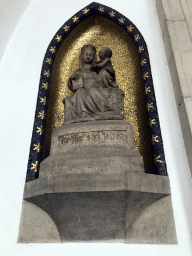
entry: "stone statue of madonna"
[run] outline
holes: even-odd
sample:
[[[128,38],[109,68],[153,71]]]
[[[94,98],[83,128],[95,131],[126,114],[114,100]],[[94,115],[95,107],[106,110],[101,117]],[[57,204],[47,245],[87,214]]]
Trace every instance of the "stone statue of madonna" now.
[[[74,95],[64,98],[63,102],[65,106],[64,114],[65,118],[64,124],[72,123],[77,122],[97,120],[101,120],[124,119],[123,112],[123,102],[124,92],[120,89],[119,89],[117,83],[116,85],[115,73],[110,59],[112,55],[111,49],[107,47],[103,47],[99,53],[100,61],[97,62],[96,55],[96,49],[93,45],[89,44],[83,46],[79,58],[79,69],[75,71],[73,75],[69,78],[68,82],[68,86]]]

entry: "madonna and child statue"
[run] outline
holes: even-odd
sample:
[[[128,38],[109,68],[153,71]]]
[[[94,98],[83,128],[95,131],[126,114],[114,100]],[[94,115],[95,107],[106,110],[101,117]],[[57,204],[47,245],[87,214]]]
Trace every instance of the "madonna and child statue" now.
[[[114,241],[132,243],[135,238],[132,229],[133,224],[144,209],[167,193],[165,188],[157,185],[165,181],[166,177],[153,177],[144,172],[143,158],[135,149],[132,125],[125,120],[123,110],[123,104],[124,93],[119,87],[116,81],[115,71],[111,63],[112,51],[109,47],[103,47],[99,52],[99,62],[96,57],[96,49],[93,45],[89,44],[82,47],[79,57],[79,68],[69,77],[68,88],[73,92],[72,96],[64,98],[64,124],[54,130],[52,136],[50,155],[40,163],[39,179],[26,184],[24,199],[38,206],[50,216],[58,231],[59,237],[57,242],[74,241]],[[142,234],[136,238],[137,242],[144,242]],[[151,185],[155,178],[155,188]]]
[[[100,50],[99,55],[100,60],[97,63],[96,56],[96,49],[93,45],[89,44],[83,46],[79,58],[79,69],[75,71],[73,75],[69,77],[68,83],[68,87],[73,93],[73,95],[65,98],[63,101],[65,106],[65,110],[64,114],[65,118],[65,123],[80,122],[85,121],[98,120],[123,119],[123,99],[124,93],[118,86],[116,82],[115,71],[113,68],[111,61],[112,54],[112,50],[108,47],[104,47]]]

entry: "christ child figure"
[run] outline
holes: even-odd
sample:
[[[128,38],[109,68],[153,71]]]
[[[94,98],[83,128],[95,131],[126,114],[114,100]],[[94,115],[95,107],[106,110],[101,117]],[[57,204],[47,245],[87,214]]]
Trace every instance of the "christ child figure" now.
[[[97,76],[97,85],[98,83],[100,87],[105,88],[118,88],[118,86],[116,82],[115,71],[113,68],[111,61],[112,54],[112,50],[110,48],[106,47],[102,47],[101,51],[100,49],[99,55],[100,61],[99,61],[93,66],[98,70],[100,70]]]

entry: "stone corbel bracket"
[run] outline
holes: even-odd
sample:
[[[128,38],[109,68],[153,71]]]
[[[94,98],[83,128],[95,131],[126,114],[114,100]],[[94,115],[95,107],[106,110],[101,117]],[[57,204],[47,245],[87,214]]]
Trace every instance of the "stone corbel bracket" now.
[[[131,235],[132,227],[134,223],[137,219],[148,206],[160,199],[170,194],[169,180],[168,177],[136,172],[129,172],[125,173],[104,173],[96,174],[92,173],[84,174],[71,174],[49,175],[45,176],[25,184],[24,199],[38,206],[48,213],[55,223],[59,231],[62,242],[69,241],[115,241],[131,243],[146,242],[144,241],[134,241]]]

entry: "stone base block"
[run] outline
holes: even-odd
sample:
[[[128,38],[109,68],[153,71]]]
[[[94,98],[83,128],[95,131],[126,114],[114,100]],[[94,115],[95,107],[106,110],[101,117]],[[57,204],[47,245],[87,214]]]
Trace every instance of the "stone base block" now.
[[[63,125],[59,127],[53,132],[51,146],[50,156],[43,161],[40,166],[40,172],[39,176],[42,177],[48,175],[79,173],[77,174],[86,173],[98,173],[109,172],[113,173],[116,172],[144,172],[143,159],[141,155],[134,149],[134,141],[132,125],[125,120],[107,120],[103,121],[97,121],[81,123],[76,123],[68,125]]]
[[[75,173],[79,174],[88,173],[114,173],[114,172],[118,173],[122,172],[123,173],[127,171],[134,172],[144,172],[143,160],[141,156],[140,156],[138,152],[125,149],[114,150],[110,149],[100,150],[96,155],[96,148],[92,151],[90,147],[82,152],[74,152],[71,154],[67,153],[63,156],[62,154],[58,155],[51,155],[41,163],[40,170],[40,174],[41,178],[44,174],[68,174]],[[86,156],[89,155],[89,158]]]

